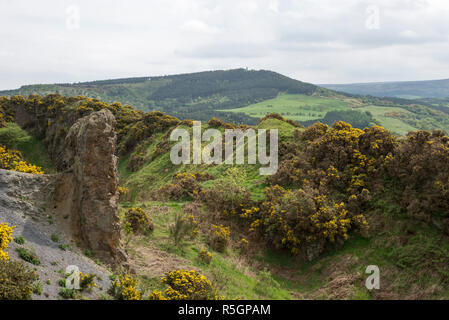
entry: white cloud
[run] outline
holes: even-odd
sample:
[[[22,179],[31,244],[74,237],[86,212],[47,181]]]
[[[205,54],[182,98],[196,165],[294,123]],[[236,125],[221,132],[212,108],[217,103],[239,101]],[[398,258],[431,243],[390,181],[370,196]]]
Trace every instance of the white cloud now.
[[[241,67],[273,70],[304,81],[319,83],[447,78],[449,71],[449,8],[448,0],[342,0],[337,3],[333,0],[209,0],[132,0],[69,0],[53,1],[1,0],[0,5],[2,16],[0,23],[0,89],[10,89],[24,84],[48,82],[66,82],[123,77],[166,74]],[[378,6],[380,29],[366,29],[367,11],[368,6]],[[80,15],[79,28],[67,29],[68,6],[78,6]]]
[[[181,29],[188,32],[198,33],[205,34],[218,34],[219,32],[218,28],[211,26],[210,26],[204,22],[199,20],[190,20],[180,27],[182,28]]]
[[[406,38],[413,39],[415,39],[419,37],[419,36],[415,31],[411,30],[405,30],[401,32],[400,31],[400,35]]]

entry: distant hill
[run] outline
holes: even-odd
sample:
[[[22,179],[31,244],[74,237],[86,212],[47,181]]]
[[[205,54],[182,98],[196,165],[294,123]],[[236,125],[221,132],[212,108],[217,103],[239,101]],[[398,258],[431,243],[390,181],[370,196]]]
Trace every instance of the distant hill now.
[[[51,93],[57,93],[67,96],[76,96],[80,95],[98,99],[110,103],[118,101],[124,104],[128,104],[145,111],[160,110],[182,119],[194,119],[206,121],[213,117],[219,117],[227,121],[253,124],[257,121],[245,114],[237,113],[219,112],[214,110],[242,107],[276,97],[281,93],[312,95],[318,90],[322,89],[312,84],[295,80],[271,71],[261,70],[234,69],[225,71],[210,71],[195,73],[153,77],[145,77],[118,79],[66,84],[28,85],[16,90],[0,91],[0,96],[22,95],[27,96],[31,94],[45,95]]]
[[[306,126],[318,121],[331,125],[336,121],[344,121],[362,129],[374,124],[379,124],[399,135],[405,135],[410,131],[423,129],[430,130],[437,128],[449,132],[449,100],[430,98],[415,100],[394,97],[382,98],[371,95],[364,96],[357,94],[338,92],[287,77],[273,71],[261,70],[233,69],[164,76],[127,78],[74,83],[26,85],[16,90],[0,91],[0,96],[21,95],[27,97],[32,94],[43,95],[57,93],[66,96],[85,96],[110,103],[117,102],[146,111],[159,110],[181,119],[189,119],[208,121],[214,116],[226,122],[241,124],[256,125],[260,119],[270,113],[279,113],[285,118],[297,121]]]
[[[350,84],[323,84],[319,86],[329,89],[352,94],[368,95],[380,97],[393,97],[410,99],[429,98],[445,98],[449,97],[449,79],[445,79],[443,80],[415,81],[391,82],[356,83]]]

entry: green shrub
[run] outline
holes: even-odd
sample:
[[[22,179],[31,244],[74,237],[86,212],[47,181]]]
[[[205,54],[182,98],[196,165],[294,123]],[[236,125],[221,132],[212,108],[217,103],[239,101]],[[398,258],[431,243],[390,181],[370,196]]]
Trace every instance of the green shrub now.
[[[208,244],[215,250],[219,252],[224,252],[229,243],[230,239],[230,227],[225,227],[222,225],[216,225],[212,224],[211,232],[209,234],[208,240]]]
[[[29,250],[25,248],[16,248],[16,250],[18,253],[20,258],[21,258],[27,262],[28,262],[34,265],[40,265],[40,261],[36,255],[32,252]]]
[[[96,275],[94,274],[88,274],[80,273],[80,288],[81,290],[85,290],[89,289],[89,290],[94,287],[97,287],[97,285],[95,282]]]
[[[166,198],[173,200],[191,199],[196,197],[200,191],[201,187],[197,178],[196,174],[186,173],[177,173],[173,178],[173,182],[164,186],[160,189],[158,193],[166,196]],[[202,178],[204,176],[199,176]]]
[[[184,214],[176,213],[175,217],[175,221],[169,226],[169,230],[170,234],[173,239],[176,246],[180,246],[187,237],[193,239],[199,232],[198,226],[198,222],[193,215],[188,215]]]
[[[93,257],[93,253],[91,249],[87,249],[84,251],[84,255],[90,258]]]
[[[78,292],[77,293],[76,289],[72,289],[62,288],[59,293],[59,295],[66,299],[75,299],[77,298]]]
[[[34,282],[39,279],[35,272],[28,269],[22,262],[14,261],[4,261],[0,260],[0,279],[3,279],[0,282],[0,300],[27,300],[31,299],[32,294],[34,287]]]
[[[214,128],[223,127],[224,125],[224,124],[220,119],[213,117],[209,120],[208,125],[211,127],[216,127]]]
[[[37,295],[41,295],[43,291],[43,287],[41,282],[39,281],[38,281],[34,284],[33,293]]]
[[[230,168],[222,179],[218,179],[212,187],[208,189],[203,189],[198,196],[200,201],[206,205],[212,212],[218,212],[228,214],[238,214],[240,211],[242,206],[247,207],[251,202],[250,192],[247,187],[241,186],[245,179],[244,173],[235,168]]]
[[[58,284],[59,286],[64,288],[66,285],[66,279],[64,278],[65,279],[60,279],[58,280]]]
[[[125,217],[125,222],[129,224],[131,227],[133,232],[136,232],[145,233],[148,231],[153,231],[154,229],[154,225],[150,219],[148,214],[143,210],[140,208],[131,208],[126,212]]]
[[[26,131],[20,128],[17,124],[12,122],[7,124],[6,127],[0,128],[0,144],[4,145],[9,148],[13,149],[17,149],[17,147],[29,141],[31,138]]]
[[[14,240],[17,244],[22,245],[26,244],[25,243],[25,238],[22,236],[17,236],[19,237],[15,237]]]
[[[145,163],[145,157],[143,153],[144,152],[137,152],[139,153],[132,154],[129,161],[128,166],[127,168],[131,171],[133,172],[137,172]]]
[[[407,140],[402,143],[392,152],[385,157],[385,166],[389,180],[394,186],[395,191],[399,194],[401,205],[406,209],[409,216],[429,221],[436,218],[441,218],[445,219],[444,226],[446,232],[449,232],[449,170],[447,170],[449,159],[449,137],[439,130],[434,130],[433,132],[423,131],[412,132],[407,136]]]
[[[238,242],[237,247],[242,255],[246,253],[249,251],[249,242],[246,238],[242,237],[240,241]]]
[[[199,253],[197,257],[197,259],[200,263],[209,264],[211,263],[213,256],[214,255],[207,250],[206,249],[202,249]]]
[[[275,280],[270,272],[266,269],[262,270],[264,271],[259,271],[258,274],[258,281],[255,286],[255,291],[260,294],[264,296],[268,296],[273,289],[277,289],[280,288],[280,284]]]

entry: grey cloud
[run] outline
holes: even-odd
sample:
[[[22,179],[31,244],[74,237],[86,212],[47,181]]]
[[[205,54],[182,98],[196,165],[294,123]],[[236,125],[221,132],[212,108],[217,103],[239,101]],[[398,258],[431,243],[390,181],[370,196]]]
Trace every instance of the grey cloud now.
[[[210,45],[197,47],[191,50],[179,50],[175,52],[182,56],[190,58],[198,58],[205,59],[203,58],[218,59],[243,58],[245,59],[265,56],[269,51],[267,47],[262,45],[247,43],[233,43],[219,44],[215,43]]]
[[[449,4],[444,0],[342,0],[337,2],[333,0],[189,0],[150,0],[73,0],[51,1],[1,0],[0,37],[2,41],[0,48],[0,89],[9,89],[25,83],[65,82],[144,75],[153,75],[247,66],[256,69],[271,69],[304,81],[319,83],[334,82],[351,82],[433,78],[447,78],[449,68]],[[66,10],[69,5],[77,5],[80,10],[80,29],[71,31],[66,29]],[[380,12],[380,30],[366,29],[367,8],[371,5],[378,5]]]

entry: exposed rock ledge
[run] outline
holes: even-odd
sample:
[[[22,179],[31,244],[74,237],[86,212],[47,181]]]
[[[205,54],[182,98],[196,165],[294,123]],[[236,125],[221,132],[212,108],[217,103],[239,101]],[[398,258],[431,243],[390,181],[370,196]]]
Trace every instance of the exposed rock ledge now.
[[[91,250],[95,257],[115,268],[123,265],[126,261],[126,256],[120,247],[120,228],[118,214],[118,182],[117,169],[115,119],[112,113],[107,108],[77,120],[73,125],[64,139],[62,160],[66,169],[63,173],[45,176],[47,182],[44,190],[39,190],[46,195],[46,206],[55,214],[60,228],[70,237],[83,248]]]

